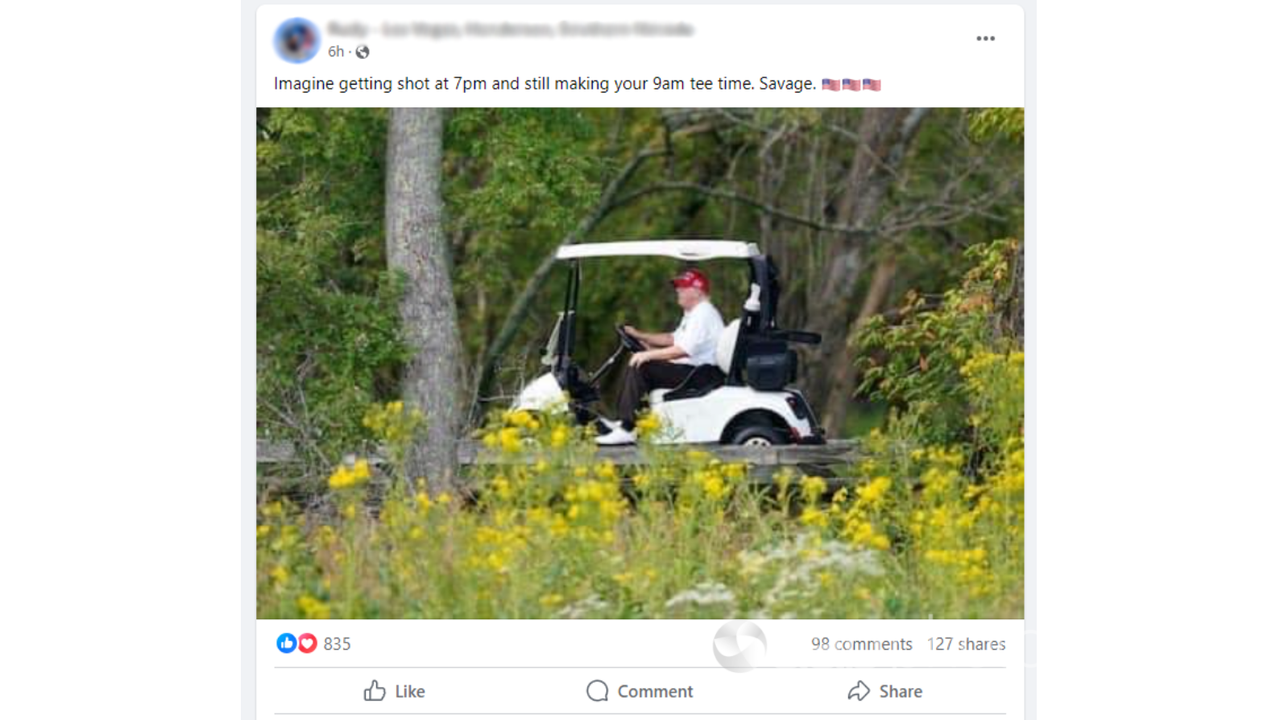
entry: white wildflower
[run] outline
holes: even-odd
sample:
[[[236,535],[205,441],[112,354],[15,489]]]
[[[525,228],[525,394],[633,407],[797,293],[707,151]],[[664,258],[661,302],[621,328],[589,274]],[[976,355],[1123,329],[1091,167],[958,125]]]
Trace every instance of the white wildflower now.
[[[599,614],[609,609],[609,604],[600,597],[594,593],[563,608],[555,616],[559,618],[580,619]]]
[[[732,591],[721,583],[702,582],[687,590],[681,592],[669,599],[665,605],[668,610],[684,604],[691,604],[701,606],[720,604],[733,604],[736,599]]]

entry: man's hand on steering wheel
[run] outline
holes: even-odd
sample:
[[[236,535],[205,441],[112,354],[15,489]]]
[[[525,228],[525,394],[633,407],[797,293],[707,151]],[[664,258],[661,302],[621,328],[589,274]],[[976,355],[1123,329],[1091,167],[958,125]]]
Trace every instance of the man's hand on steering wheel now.
[[[630,326],[618,325],[615,329],[623,346],[629,351],[633,353],[637,353],[644,352],[647,348],[644,343],[629,332],[632,328]]]

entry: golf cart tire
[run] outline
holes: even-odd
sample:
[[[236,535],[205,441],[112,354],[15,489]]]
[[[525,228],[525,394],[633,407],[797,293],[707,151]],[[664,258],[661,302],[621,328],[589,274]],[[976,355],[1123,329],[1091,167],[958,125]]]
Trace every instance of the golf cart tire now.
[[[781,418],[766,412],[753,412],[734,420],[724,435],[729,445],[764,445],[775,446],[792,444],[789,432],[783,429],[785,423]]]

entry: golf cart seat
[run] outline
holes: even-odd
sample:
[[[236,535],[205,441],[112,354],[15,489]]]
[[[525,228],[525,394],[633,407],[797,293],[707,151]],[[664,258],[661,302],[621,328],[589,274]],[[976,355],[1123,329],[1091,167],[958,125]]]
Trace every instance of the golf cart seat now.
[[[669,390],[659,390],[654,393],[663,393],[658,396],[658,400],[668,402],[677,400],[701,397],[722,386],[726,378],[725,374],[717,367],[713,365],[700,365],[678,386]]]
[[[735,319],[722,331],[717,343],[715,365],[700,365],[675,388],[654,390],[650,395],[650,403],[703,397],[710,392],[724,385],[731,365],[738,339],[740,320]]]

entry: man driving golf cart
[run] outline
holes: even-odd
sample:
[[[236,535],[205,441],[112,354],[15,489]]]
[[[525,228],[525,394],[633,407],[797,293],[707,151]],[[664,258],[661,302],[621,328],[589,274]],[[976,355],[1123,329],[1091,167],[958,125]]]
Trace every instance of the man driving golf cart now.
[[[819,334],[780,328],[777,322],[781,289],[776,266],[754,243],[723,240],[676,239],[567,244],[557,250],[556,259],[568,269],[563,302],[539,363],[547,370],[523,386],[512,403],[512,409],[540,412],[566,408],[580,424],[596,423],[600,439],[611,445],[634,441],[635,411],[646,401],[661,428],[652,440],[657,444],[712,443],[754,446],[823,443],[823,432],[802,393],[789,385],[796,380],[798,357],[791,344],[819,344]],[[626,257],[703,264],[724,259],[747,271],[748,291],[727,326],[709,299],[709,283],[700,270],[686,270],[672,280],[685,315],[680,327],[670,334],[640,332],[629,326],[614,326],[619,345],[595,371],[586,371],[575,358],[580,321],[577,310],[583,278],[582,265]],[[596,409],[603,380],[628,352],[631,356],[618,405],[620,420],[604,420]]]
[[[711,366],[722,381],[723,375],[716,366],[716,349],[725,326],[721,314],[711,302],[709,280],[700,270],[690,267],[671,280],[676,292],[676,299],[684,314],[678,327],[673,333],[653,333],[641,331],[629,325],[624,327],[625,332],[645,345],[645,350],[632,354],[625,372],[618,402],[619,419],[615,422],[602,421],[609,431],[596,438],[599,445],[618,445],[634,443],[636,414],[642,401],[652,390],[678,388],[700,366]]]

